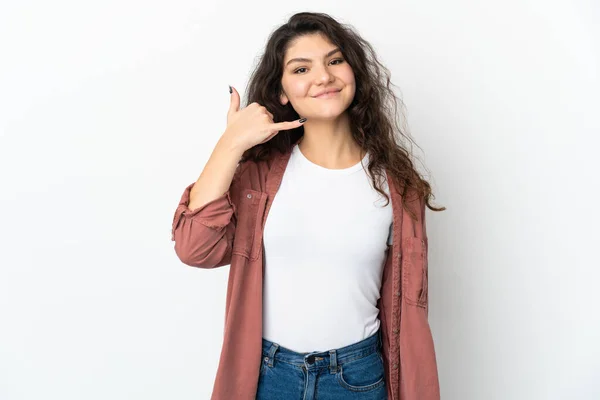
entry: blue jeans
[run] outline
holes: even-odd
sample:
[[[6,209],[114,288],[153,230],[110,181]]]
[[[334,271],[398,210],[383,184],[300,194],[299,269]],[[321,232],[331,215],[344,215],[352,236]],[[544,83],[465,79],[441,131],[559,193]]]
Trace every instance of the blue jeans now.
[[[337,349],[319,352],[302,353],[294,352],[268,340],[262,338],[262,356],[256,400],[336,400],[340,399],[387,400],[386,383],[384,377],[384,367],[381,352],[381,327],[377,333],[359,342]]]

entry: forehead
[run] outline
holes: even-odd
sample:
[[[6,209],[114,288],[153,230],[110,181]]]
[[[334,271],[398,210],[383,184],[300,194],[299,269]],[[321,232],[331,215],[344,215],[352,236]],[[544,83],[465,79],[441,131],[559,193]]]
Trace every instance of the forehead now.
[[[294,57],[306,57],[310,58],[321,57],[327,52],[335,47],[330,40],[324,35],[319,33],[314,34],[304,35],[298,37],[291,41],[285,53],[284,62],[285,62]]]

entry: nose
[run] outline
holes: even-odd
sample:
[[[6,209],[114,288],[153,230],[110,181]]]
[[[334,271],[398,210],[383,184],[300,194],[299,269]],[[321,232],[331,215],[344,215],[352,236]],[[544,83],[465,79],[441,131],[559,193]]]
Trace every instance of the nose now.
[[[334,78],[330,71],[329,72],[328,68],[324,67],[317,71],[316,74],[317,78],[316,79],[316,83],[327,83],[331,82]]]

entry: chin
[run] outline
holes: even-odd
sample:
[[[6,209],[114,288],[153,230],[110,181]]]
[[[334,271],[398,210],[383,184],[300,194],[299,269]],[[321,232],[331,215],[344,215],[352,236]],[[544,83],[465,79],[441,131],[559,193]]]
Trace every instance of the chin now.
[[[330,120],[334,120],[340,118],[346,111],[346,109],[341,110],[339,109],[334,109],[330,110],[325,110],[315,115],[313,118],[317,119]]]
[[[331,120],[332,121],[338,119],[343,113],[338,112],[336,111],[337,112],[326,113],[328,112],[323,112],[311,114],[310,115],[306,114],[299,114],[305,116],[310,120],[315,121],[319,120],[322,121],[327,121]]]

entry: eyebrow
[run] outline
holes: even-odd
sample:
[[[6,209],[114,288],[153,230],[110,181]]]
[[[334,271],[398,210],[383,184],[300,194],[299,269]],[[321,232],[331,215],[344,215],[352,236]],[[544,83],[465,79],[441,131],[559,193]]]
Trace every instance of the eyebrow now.
[[[286,66],[293,62],[312,62],[312,60],[307,58],[293,58],[286,63]],[[335,48],[335,49],[329,52],[325,55],[325,59],[326,58],[336,53],[341,51],[341,49],[339,48]]]

